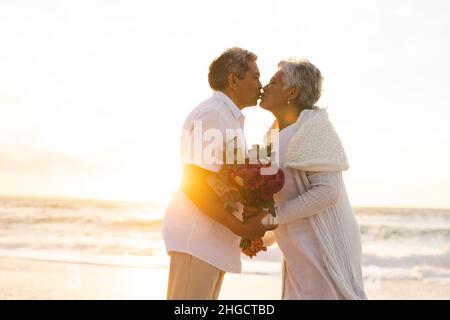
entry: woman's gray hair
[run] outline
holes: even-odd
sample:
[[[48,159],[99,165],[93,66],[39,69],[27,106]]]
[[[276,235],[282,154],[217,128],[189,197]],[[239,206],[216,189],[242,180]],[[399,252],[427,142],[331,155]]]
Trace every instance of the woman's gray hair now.
[[[299,106],[313,107],[319,99],[321,95],[323,78],[319,69],[306,59],[294,59],[292,58],[287,60],[282,60],[278,65],[279,69],[284,73],[285,89],[291,87],[298,87],[301,91],[299,96],[294,103]]]
[[[245,74],[249,69],[248,63],[252,62],[257,60],[257,56],[251,52],[238,47],[234,47],[228,49],[224,52],[210,64],[209,68],[208,79],[210,85],[212,89],[217,90],[222,90],[226,88],[228,84],[228,75],[232,73],[236,74],[240,79],[244,78]]]

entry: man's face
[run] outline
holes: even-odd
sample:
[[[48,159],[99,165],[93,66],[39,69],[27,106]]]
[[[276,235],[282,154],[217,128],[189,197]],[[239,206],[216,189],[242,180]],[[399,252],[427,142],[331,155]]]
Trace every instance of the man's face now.
[[[241,107],[255,106],[257,104],[257,100],[260,98],[262,86],[259,80],[260,74],[257,63],[253,61],[248,63],[249,69],[244,75],[243,79],[238,79],[237,82],[236,94],[238,97]]]

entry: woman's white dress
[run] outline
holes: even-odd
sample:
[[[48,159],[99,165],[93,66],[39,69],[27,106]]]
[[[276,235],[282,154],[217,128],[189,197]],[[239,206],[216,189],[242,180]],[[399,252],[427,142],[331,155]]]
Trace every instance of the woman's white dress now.
[[[275,195],[275,202],[278,208],[278,227],[274,232],[279,247],[283,254],[283,282],[282,299],[343,299],[326,268],[320,245],[311,224],[309,217],[327,210],[337,210],[341,215],[343,223],[352,231],[345,235],[349,245],[349,249],[353,258],[352,264],[356,270],[358,282],[362,283],[361,266],[361,243],[359,227],[352,212],[345,188],[341,172],[305,172],[311,184],[311,189],[298,190],[300,188],[296,183],[293,170],[285,167],[284,160],[289,143],[301,124],[301,120],[281,130],[279,134],[279,165],[285,173],[285,183],[281,191]]]

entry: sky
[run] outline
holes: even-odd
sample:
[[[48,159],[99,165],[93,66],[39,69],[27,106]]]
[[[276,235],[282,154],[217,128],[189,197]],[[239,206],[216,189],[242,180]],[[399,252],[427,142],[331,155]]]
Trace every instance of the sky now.
[[[344,144],[351,167],[344,175],[350,199],[354,206],[450,207],[450,127],[448,123],[450,116],[450,4],[445,1],[384,0],[310,1],[173,1],[48,1],[16,1],[0,0],[0,195],[47,196],[166,202],[179,183],[180,167],[179,140],[184,119],[194,107],[212,94],[206,79],[209,63],[228,47],[239,46],[257,53],[262,85],[269,81],[279,61],[290,57],[307,58],[320,69],[324,77],[324,91],[318,105],[326,108]],[[271,114],[257,107],[244,109],[248,144],[258,143],[273,120]]]

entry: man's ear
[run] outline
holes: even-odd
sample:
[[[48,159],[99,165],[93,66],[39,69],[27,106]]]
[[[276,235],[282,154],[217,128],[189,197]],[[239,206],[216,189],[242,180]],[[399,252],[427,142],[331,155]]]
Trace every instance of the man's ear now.
[[[229,87],[232,89],[236,89],[237,87],[237,82],[238,78],[236,74],[232,72],[230,73],[229,73],[227,78]]]

